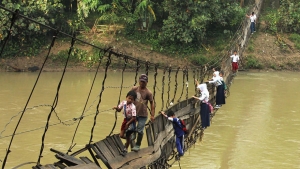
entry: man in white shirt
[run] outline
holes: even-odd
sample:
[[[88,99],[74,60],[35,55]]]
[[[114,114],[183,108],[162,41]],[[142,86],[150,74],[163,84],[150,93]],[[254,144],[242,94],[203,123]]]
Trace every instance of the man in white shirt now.
[[[232,70],[234,75],[235,75],[238,69],[238,68],[239,54],[238,56],[236,51],[234,51],[234,54],[230,56],[232,59]]]

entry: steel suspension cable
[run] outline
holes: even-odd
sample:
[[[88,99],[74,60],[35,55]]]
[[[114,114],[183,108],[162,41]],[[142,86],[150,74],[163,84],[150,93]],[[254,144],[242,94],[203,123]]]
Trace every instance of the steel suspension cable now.
[[[99,56],[100,56],[98,65],[96,70],[95,73],[90,90],[87,97],[86,102],[85,104],[82,112],[78,122],[72,138],[71,144],[66,154],[68,154],[75,145],[76,143],[73,145],[75,137],[77,133],[77,131],[81,122],[83,118],[83,116],[85,112],[88,102],[90,98],[91,93],[94,86],[94,85],[99,69],[102,62],[103,57],[105,53],[103,55],[101,50],[100,52],[99,50]]]
[[[156,93],[157,79],[158,71],[158,65],[156,64],[154,68],[155,69],[154,78],[153,93],[154,104],[156,107],[156,101],[155,97]]]
[[[197,93],[197,85],[194,79],[198,79],[196,77],[196,70],[194,68],[192,72],[193,72],[193,82],[195,89],[195,93]]]
[[[168,67],[165,67],[163,72],[162,83],[162,92],[161,92],[162,106],[161,111],[163,111],[164,105],[164,88],[165,84],[164,79],[165,81],[165,75],[167,68]]]
[[[94,129],[96,124],[97,117],[99,113],[99,107],[102,100],[102,95],[104,91],[105,88],[104,84],[105,86],[105,80],[106,82],[108,68],[111,63],[111,58],[112,52],[110,51],[107,59],[105,71],[104,73],[104,77],[102,83],[102,87],[99,95],[99,99],[96,109],[96,113],[94,117],[94,122],[91,130],[91,134],[89,142],[90,145],[92,142]]]
[[[139,70],[140,66],[141,68],[140,61],[141,60],[137,60],[136,62],[136,66],[135,77],[135,82],[133,86],[136,86],[137,82],[137,78]]]
[[[169,67],[168,72],[168,86],[167,97],[166,108],[167,110],[170,104],[170,89],[171,77],[171,73],[172,69],[173,68]]]
[[[125,56],[124,59],[124,65],[122,70],[122,74],[121,83],[119,95],[117,106],[121,103],[120,102],[123,86],[124,78],[124,72],[128,63],[128,60]],[[113,131],[115,128],[117,120],[117,115],[118,111],[116,109],[115,111],[115,121],[112,129],[109,135],[110,136],[112,135]],[[124,113],[126,113],[125,111]]]
[[[54,36],[53,35],[52,41],[49,48],[48,53],[43,63],[36,80],[32,89],[25,105],[19,119],[12,135],[12,137],[11,139],[8,147],[7,150],[4,160],[3,159],[2,169],[4,169],[8,156],[11,151],[10,148],[14,138],[14,136],[18,128],[24,114],[26,110],[33,93],[35,89],[39,79],[42,71],[47,60],[50,54],[50,52],[52,48],[54,45],[54,43],[59,32],[57,30]]]
[[[39,155],[37,162],[37,166],[41,165],[40,164],[40,161],[42,157],[42,155],[44,148],[44,142],[47,131],[48,131],[49,123],[52,113],[55,109],[58,103],[59,93],[62,82],[63,79],[65,74],[68,62],[70,58],[71,54],[73,50],[73,47],[75,43],[75,32],[73,35],[74,38],[72,38],[71,45],[68,54],[67,60],[66,60],[62,75],[57,87],[57,91],[52,105],[51,110],[48,116],[45,128],[42,138],[42,142]]]
[[[11,35],[12,31],[12,27],[13,27],[15,23],[18,18],[19,14],[19,10],[15,10],[17,11],[13,12],[13,15],[11,19],[11,23],[10,27],[8,31],[8,34],[5,41],[4,42],[4,43],[1,49],[0,56],[1,58],[4,49]]]
[[[175,85],[174,91],[174,95],[171,101],[172,104],[174,104],[174,101],[176,96],[178,84],[178,80],[177,79],[178,77],[178,73],[180,69],[180,67],[178,67],[175,74],[175,83],[174,87]]]
[[[186,70],[185,69],[181,70],[183,71],[183,76],[182,89],[181,94],[177,102],[180,102],[181,99],[183,94],[185,84],[185,80]]]
[[[149,72],[150,64],[149,66],[150,62],[148,61],[146,61],[145,66],[146,66],[145,71],[145,72],[148,77]]]
[[[186,84],[186,100],[187,100],[189,96],[188,95],[189,79],[188,77],[189,75],[189,71],[187,67],[186,68],[186,81],[187,79]]]

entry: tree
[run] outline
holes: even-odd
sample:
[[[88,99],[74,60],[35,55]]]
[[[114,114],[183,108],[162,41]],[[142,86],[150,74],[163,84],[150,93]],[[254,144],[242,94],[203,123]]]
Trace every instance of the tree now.
[[[207,29],[212,25],[215,27],[233,26],[239,23],[243,18],[244,12],[237,2],[234,1],[230,3],[229,1],[225,1],[213,0],[209,1],[191,0],[186,1],[176,0],[165,0],[163,6],[164,4],[164,10],[168,12],[168,19],[164,20],[164,24],[162,28],[162,34],[161,38],[168,41],[169,40],[184,43],[190,43],[194,41],[201,41],[205,37]]]

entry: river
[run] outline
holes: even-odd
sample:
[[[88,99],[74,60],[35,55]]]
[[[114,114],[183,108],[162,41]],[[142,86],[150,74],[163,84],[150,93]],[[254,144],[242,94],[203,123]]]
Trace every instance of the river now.
[[[217,113],[213,120],[211,127],[205,130],[202,142],[198,141],[195,146],[190,149],[180,161],[181,168],[205,168],[209,169],[230,168],[234,169],[245,168],[300,168],[300,118],[297,101],[299,101],[299,73],[291,72],[265,72],[261,73],[240,72],[233,82],[227,102]],[[50,109],[49,105],[53,104],[61,74],[57,72],[43,72],[29,102],[26,110],[11,146],[6,168],[11,168],[25,162],[36,162],[40,151],[44,129]],[[45,145],[41,160],[42,165],[56,161],[53,153],[48,149],[53,148],[63,152],[67,151],[71,143],[77,123],[71,119],[79,117],[82,113],[93,81],[94,73],[88,72],[66,72],[59,93],[57,106],[50,119],[50,126],[44,141]],[[1,72],[0,77],[1,82],[0,87],[0,117],[0,160],[3,160],[13,131],[28,99],[38,73],[9,73]],[[109,134],[115,121],[114,111],[110,109],[118,103],[122,76],[121,72],[110,72],[105,82],[105,88],[99,108],[100,112],[93,135],[93,141],[97,141]],[[89,142],[94,121],[94,116],[99,99],[99,94],[102,87],[103,73],[96,80],[85,109],[85,116],[81,122],[74,140],[76,144],[73,150],[79,149]],[[157,79],[156,100],[157,104],[156,112],[166,107],[161,105],[162,100],[161,95],[164,90],[164,105],[173,98],[174,84],[170,83],[171,89],[168,98],[168,76],[165,77],[164,88],[162,88],[162,78],[161,73]],[[124,100],[127,92],[134,83],[134,73],[125,73],[123,83],[124,87],[119,100]],[[178,88],[175,100],[181,99],[194,94],[194,87],[190,84],[188,95],[185,91],[181,96],[181,91],[183,86],[182,75],[178,75]],[[122,115],[119,113],[116,127],[112,133],[119,133]],[[152,73],[148,86],[153,91],[154,80]],[[172,168],[179,168],[179,163],[175,163]],[[21,167],[30,169],[34,164]],[[147,146],[145,138],[142,146]],[[61,119],[65,124],[59,123]]]

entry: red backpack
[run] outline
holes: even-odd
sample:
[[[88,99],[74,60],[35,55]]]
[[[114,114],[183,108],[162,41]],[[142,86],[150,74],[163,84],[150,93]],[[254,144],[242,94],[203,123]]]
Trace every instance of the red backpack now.
[[[181,123],[182,129],[186,135],[187,134],[189,133],[189,132],[187,128],[186,129],[186,125],[184,121],[184,120],[179,119],[180,123]]]

